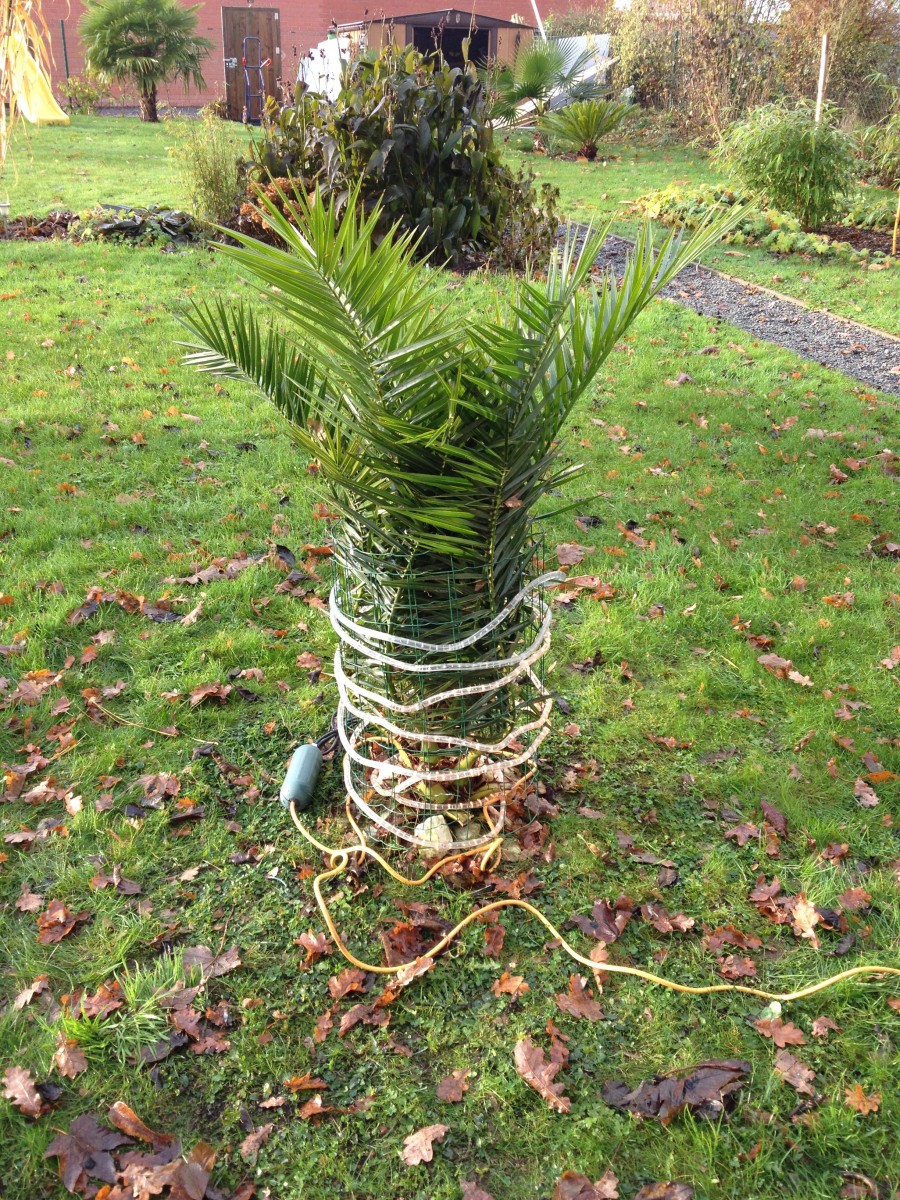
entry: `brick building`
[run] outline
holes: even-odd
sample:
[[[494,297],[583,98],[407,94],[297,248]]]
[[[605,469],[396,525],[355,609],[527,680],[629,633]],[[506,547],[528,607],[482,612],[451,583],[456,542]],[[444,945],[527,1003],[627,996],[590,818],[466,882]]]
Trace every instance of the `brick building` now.
[[[266,93],[277,94],[279,80],[296,81],[299,59],[326,37],[332,20],[339,25],[370,21],[380,24],[385,19],[440,9],[440,4],[429,4],[427,0],[277,0],[226,5],[216,0],[200,0],[197,32],[212,42],[213,49],[202,67],[207,86],[201,94],[176,82],[161,89],[160,98],[175,107],[200,105],[239,89],[243,95],[243,73],[240,60],[244,36],[260,37],[260,61],[264,63],[263,77]],[[77,30],[84,6],[81,0],[43,0],[42,8],[50,34],[54,83],[83,71],[83,55]],[[528,24],[534,24],[531,0],[474,0],[475,15],[510,20],[514,15]],[[543,16],[552,8],[559,12],[578,5],[580,0],[538,0]],[[257,45],[248,45],[249,62],[253,60]]]

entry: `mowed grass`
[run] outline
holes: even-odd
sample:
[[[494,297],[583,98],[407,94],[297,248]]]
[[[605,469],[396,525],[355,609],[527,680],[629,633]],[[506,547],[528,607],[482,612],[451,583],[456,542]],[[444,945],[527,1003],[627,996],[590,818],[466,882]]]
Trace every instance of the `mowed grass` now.
[[[71,116],[69,126],[31,126],[20,123],[14,135],[8,164],[0,189],[10,200],[12,217],[22,214],[41,216],[57,208],[81,213],[101,204],[130,206],[169,205],[179,208],[189,203],[170,150],[176,144],[180,123],[191,118],[168,119],[156,124],[146,124],[133,117],[99,116]],[[247,158],[250,134],[242,125],[231,123],[236,154]]]
[[[773,1072],[776,1049],[751,1026],[763,1002],[737,996],[692,998],[612,977],[601,999],[607,1019],[591,1025],[556,1008],[574,966],[533,920],[510,912],[500,960],[486,958],[480,926],[390,1007],[391,1025],[312,1041],[314,1023],[330,1004],[327,982],[345,963],[334,953],[305,970],[297,936],[323,928],[310,887],[321,860],[294,832],[275,794],[290,749],[327,728],[337,698],[326,668],[334,640],[323,611],[275,590],[283,578],[271,549],[322,544],[330,530],[315,514],[316,482],[276,414],[249,387],[192,375],[179,364],[177,312],[192,296],[242,292],[230,266],[207,251],[34,244],[5,247],[0,290],[4,347],[0,439],[1,644],[27,643],[1,663],[7,695],[28,672],[61,674],[42,700],[2,712],[0,761],[20,766],[35,746],[54,756],[61,724],[76,742],[41,773],[82,799],[0,806],[2,835],[63,821],[65,832],[2,848],[0,1067],[21,1066],[64,1085],[60,1106],[36,1122],[0,1103],[0,1174],[8,1200],[64,1195],[44,1147],[78,1115],[124,1099],[153,1128],[217,1147],[214,1183],[224,1191],[248,1177],[274,1197],[460,1197],[460,1181],[478,1178],[496,1200],[548,1197],[563,1170],[618,1175],[623,1198],[658,1179],[691,1182],[700,1198],[832,1200],[851,1170],[893,1187],[900,1172],[895,1044],[900,1032],[890,981],[851,983],[785,1009],[807,1040],[792,1050],[817,1074],[811,1106]],[[730,924],[763,939],[755,982],[770,989],[794,989],[861,962],[900,965],[896,867],[898,671],[878,665],[900,640],[898,562],[867,549],[882,534],[898,539],[896,465],[880,457],[897,433],[898,402],[659,301],[620,346],[566,434],[565,455],[586,462],[575,512],[546,522],[547,566],[560,541],[592,546],[574,572],[596,574],[616,591],[608,603],[583,597],[558,613],[550,683],[562,700],[539,770],[560,814],[548,822],[555,855],[504,864],[504,875],[532,867],[545,885],[532,899],[559,927],[603,897],[656,901],[697,921],[691,933],[663,935],[635,917],[611,956],[690,985],[721,981],[701,932]],[[153,1070],[127,1063],[166,1024],[151,1002],[144,1027],[127,1008],[90,1040],[89,1069],[70,1082],[51,1069],[58,1028],[48,1002],[13,1008],[12,998],[44,973],[54,1000],[128,974],[146,993],[178,976],[182,947],[239,948],[242,967],[208,983],[200,1004],[227,1004],[229,1050],[201,1057],[180,1049]],[[639,1080],[711,1058],[737,1056],[752,1064],[737,1107],[728,1120],[639,1121],[605,1106],[599,1092],[608,1079]],[[425,901],[453,921],[482,900],[439,883],[410,894],[373,869],[333,894],[335,916],[358,954],[380,962],[378,934],[400,919],[397,900]],[[820,928],[820,949],[761,918],[747,896],[760,874],[828,909],[850,887],[865,887],[870,904],[847,917],[854,945]],[[569,1038],[571,1114],[557,1115],[515,1074],[512,1047],[525,1035],[546,1048],[548,1018]],[[158,623],[110,604],[79,625],[66,619],[95,584],[199,613],[193,625]],[[38,944],[36,914],[15,907],[24,888],[91,918],[57,945]],[[282,1082],[309,1070],[326,1081],[325,1103],[341,1109],[370,1096],[366,1111],[303,1122]],[[499,289],[490,279],[435,276],[435,301],[486,313]],[[775,859],[758,837],[739,847],[723,833],[741,820],[761,825],[764,800],[789,822]],[[328,843],[348,837],[335,771],[326,776],[313,818]],[[450,1127],[430,1166],[404,1167],[399,1152],[412,1131],[438,1121]],[[201,586],[166,581],[241,552],[261,559],[232,580]],[[189,706],[190,689],[251,667],[264,677],[234,680],[259,695]],[[746,634],[764,636],[814,684],[803,687],[764,670]],[[144,775],[177,775],[180,796],[140,812]],[[853,794],[869,751],[889,776],[876,783],[879,805],[862,809]],[[472,1070],[462,1104],[438,1101],[437,1081],[462,1066]],[[677,882],[661,887],[657,866],[636,863],[625,841],[676,865]],[[530,990],[514,1002],[489,990],[504,968],[525,978]],[[846,1087],[881,1094],[879,1111],[861,1117],[844,1104]],[[132,897],[90,882],[115,866],[143,889]],[[209,742],[248,779],[234,788],[197,745]],[[81,689],[117,686],[120,691],[93,721]],[[275,1124],[255,1163],[239,1153],[249,1129]],[[327,673],[313,682],[295,660],[305,650],[321,656]],[[849,457],[861,464],[838,486],[829,469]],[[840,1027],[820,1043],[810,1032],[819,1015]],[[173,825],[169,816],[195,804],[203,816]],[[837,864],[820,855],[833,842],[850,847]],[[825,602],[852,591],[852,608]]]
[[[10,197],[12,215],[27,213],[40,215],[57,207],[83,212],[99,204],[147,205],[157,203],[184,206],[189,202],[169,151],[178,138],[178,119],[149,126],[132,117],[75,116],[68,127],[20,127],[13,148],[14,169],[8,169],[1,187]],[[632,206],[639,196],[676,182],[689,186],[724,180],[701,148],[611,142],[603,147],[608,156],[593,163],[571,162],[508,149],[510,165],[523,167],[560,189],[563,212],[575,220],[600,222],[614,216],[616,230],[626,236],[634,232],[637,218]],[[796,255],[777,256],[757,247],[722,247],[707,254],[707,264],[756,285],[773,288],[818,308],[900,335],[900,270],[870,270],[866,264],[815,260]],[[250,131],[231,123],[236,154],[248,157]],[[890,194],[879,189],[869,189],[874,199]]]
[[[611,142],[607,148],[610,157],[590,163],[553,159],[543,155],[510,151],[510,162],[532,170],[538,179],[560,188],[562,211],[574,220],[598,224],[614,216],[616,231],[628,237],[642,218],[633,206],[638,197],[676,183],[688,188],[708,183],[729,183],[727,176],[711,164],[703,149],[673,145],[661,147]],[[776,255],[761,247],[723,245],[707,253],[704,264],[741,279],[786,294],[806,304],[900,335],[900,271],[895,263],[887,270],[871,265],[797,255]],[[873,203],[892,194],[880,188],[865,188]]]

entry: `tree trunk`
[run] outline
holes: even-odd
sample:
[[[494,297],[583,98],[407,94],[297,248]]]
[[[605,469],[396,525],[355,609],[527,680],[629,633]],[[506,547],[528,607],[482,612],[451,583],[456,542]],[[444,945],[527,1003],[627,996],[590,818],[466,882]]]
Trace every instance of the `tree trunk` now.
[[[157,90],[155,84],[150,84],[140,93],[140,117],[142,121],[151,122],[158,122],[159,118],[157,108]]]

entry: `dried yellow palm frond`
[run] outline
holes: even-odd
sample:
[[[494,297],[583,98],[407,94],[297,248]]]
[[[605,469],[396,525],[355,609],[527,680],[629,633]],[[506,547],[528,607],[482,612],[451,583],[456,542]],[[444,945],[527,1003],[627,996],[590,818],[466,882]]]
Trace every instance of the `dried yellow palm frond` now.
[[[48,30],[42,14],[40,0],[0,0],[0,173],[5,166],[12,132],[21,115],[19,101],[23,54],[29,54],[41,70],[47,71],[50,57]]]

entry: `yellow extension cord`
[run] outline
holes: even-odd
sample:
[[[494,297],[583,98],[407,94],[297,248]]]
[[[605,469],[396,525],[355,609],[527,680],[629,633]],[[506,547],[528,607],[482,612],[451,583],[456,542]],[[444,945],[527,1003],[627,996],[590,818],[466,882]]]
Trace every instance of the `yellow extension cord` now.
[[[738,992],[771,1001],[788,1002],[806,998],[851,978],[864,975],[900,975],[900,969],[886,966],[868,965],[853,967],[807,987],[790,993],[774,993],[747,986],[727,983],[697,987],[680,984],[640,969],[606,962],[596,962],[575,950],[552,923],[534,906],[523,900],[505,899],[492,902],[471,912],[428,950],[427,956],[434,958],[447,948],[470,923],[490,912],[505,908],[522,908],[540,922],[573,960],[595,972],[628,975],[677,992],[692,995],[704,995],[723,992]],[[321,914],[338,949],[351,964],[365,971],[380,974],[395,974],[405,969],[410,963],[389,966],[366,963],[358,958],[347,948],[336,927],[322,893],[322,884],[348,870],[351,855],[362,854],[376,861],[394,880],[411,887],[423,886],[441,867],[465,856],[466,851],[450,855],[435,863],[417,880],[400,875],[379,853],[369,847],[347,804],[346,811],[349,822],[359,840],[355,845],[335,849],[320,842],[301,822],[293,800],[289,806],[292,819],[302,835],[329,859],[330,868],[314,877],[313,888]],[[485,869],[500,848],[501,839],[497,838],[485,846],[480,868]]]

